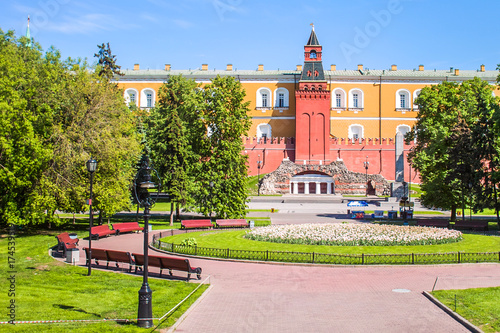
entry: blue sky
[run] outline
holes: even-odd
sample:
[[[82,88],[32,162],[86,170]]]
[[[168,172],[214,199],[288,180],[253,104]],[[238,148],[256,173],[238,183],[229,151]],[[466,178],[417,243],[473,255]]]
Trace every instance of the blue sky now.
[[[17,35],[25,35],[27,16],[31,15],[31,35],[46,49],[52,45],[59,49],[63,57],[85,57],[94,62],[93,54],[97,51],[97,45],[107,41],[123,69],[133,67],[134,63],[139,63],[142,69],[163,69],[165,63],[171,64],[173,69],[195,69],[207,62],[210,68],[224,69],[229,62],[237,69],[256,69],[259,64],[264,64],[265,69],[293,69],[303,62],[303,46],[307,42],[313,22],[319,40],[323,47],[323,62],[326,68],[335,63],[338,69],[355,69],[358,63],[370,69],[386,69],[396,63],[400,69],[412,69],[423,63],[426,69],[477,69],[483,63],[487,70],[494,70],[500,61],[498,17],[500,10],[500,0],[463,1],[459,0],[292,0],[284,1],[262,0],[148,0],[139,1],[123,0],[118,1],[104,0],[16,0],[3,2],[0,14],[0,29],[15,30]]]

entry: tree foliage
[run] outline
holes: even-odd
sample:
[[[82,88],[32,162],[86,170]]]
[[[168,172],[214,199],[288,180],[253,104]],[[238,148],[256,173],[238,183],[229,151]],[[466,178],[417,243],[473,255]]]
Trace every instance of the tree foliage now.
[[[116,64],[116,56],[112,54],[110,47],[109,42],[105,45],[103,42],[100,46],[98,44],[99,52],[94,54],[94,57],[98,58],[98,75],[105,78],[110,79],[115,75],[124,75],[120,72],[121,66]]]
[[[209,84],[202,86],[181,76],[173,76],[160,88],[158,107],[154,109],[148,122],[148,142],[155,164],[164,178],[166,187],[175,202],[188,206],[194,205],[202,214],[211,215],[214,211],[217,217],[245,217],[246,185],[247,168],[245,156],[241,154],[243,147],[241,137],[246,134],[250,126],[248,115],[248,102],[244,102],[245,93],[240,83],[231,77],[217,77]]]
[[[127,189],[129,185],[139,147],[131,115],[123,102],[122,94],[116,86],[101,78],[89,68],[85,62],[69,60],[61,61],[59,52],[51,47],[43,56],[40,46],[28,47],[25,38],[16,39],[12,32],[0,33],[0,185],[2,192],[0,203],[2,222],[19,224],[49,222],[54,220],[54,212],[59,211],[79,212],[85,209],[85,200],[88,196],[88,184],[89,176],[84,163],[92,156],[98,160],[99,164],[95,177],[94,196],[94,207],[104,213],[111,213],[129,207],[130,202]]]
[[[414,131],[408,134],[406,138],[407,142],[416,139],[416,144],[409,156],[413,167],[420,173],[423,191],[422,204],[452,210],[452,219],[456,218],[456,209],[464,205],[464,199],[474,196],[474,209],[479,210],[492,206],[496,199],[495,189],[498,183],[497,175],[498,163],[498,130],[493,120],[499,116],[499,107],[497,98],[492,95],[492,87],[485,81],[476,78],[462,83],[447,82],[424,88],[415,102],[419,107],[419,119],[414,127]]]

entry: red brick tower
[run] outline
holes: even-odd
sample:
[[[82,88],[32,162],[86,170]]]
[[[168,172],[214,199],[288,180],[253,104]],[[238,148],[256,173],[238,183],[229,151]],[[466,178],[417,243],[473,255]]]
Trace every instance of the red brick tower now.
[[[330,130],[330,93],[328,89],[324,74],[322,62],[322,47],[319,43],[313,26],[307,45],[304,46],[305,55],[305,59],[298,90],[295,91],[296,101],[296,148],[295,163],[300,164],[330,164],[329,144]]]

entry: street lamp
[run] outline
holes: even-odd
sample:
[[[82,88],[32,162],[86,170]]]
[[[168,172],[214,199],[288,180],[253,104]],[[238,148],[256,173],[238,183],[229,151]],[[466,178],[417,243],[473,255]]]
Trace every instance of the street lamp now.
[[[368,158],[368,156],[366,156],[366,160],[367,161],[363,162],[365,170],[366,187],[366,195],[368,195],[368,178],[367,173],[369,165]]]
[[[96,170],[97,166],[97,161],[91,157],[86,163],[86,165],[87,169],[90,174],[90,190],[88,203],[89,205],[89,249],[88,272],[88,276],[92,275],[91,274],[91,269],[92,247],[92,243],[91,245],[92,237],[93,217],[92,201],[93,197],[93,174]]]
[[[260,153],[258,156],[257,166],[258,170],[258,184],[257,182],[258,190],[258,196],[260,196],[260,184],[259,186],[260,180],[260,174],[261,164],[262,162],[260,158]]]
[[[138,327],[149,328],[153,326],[152,311],[152,291],[149,286],[148,281],[148,252],[150,208],[154,205],[155,201],[151,197],[149,193],[149,189],[155,188],[156,184],[151,181],[151,170],[157,171],[149,166],[149,156],[143,156],[141,162],[141,166],[136,175],[134,181],[134,191],[138,204],[144,208],[144,225],[143,252],[144,258],[143,281],[142,287],[139,291],[138,320]],[[159,190],[161,184],[159,184],[158,189]],[[158,175],[158,181],[160,181]]]

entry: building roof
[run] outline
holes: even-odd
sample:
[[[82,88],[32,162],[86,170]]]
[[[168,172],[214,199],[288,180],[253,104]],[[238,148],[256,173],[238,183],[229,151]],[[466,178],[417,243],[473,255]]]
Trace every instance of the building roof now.
[[[368,69],[358,70],[345,70],[324,70],[322,78],[317,80],[365,80],[370,81],[377,80],[402,80],[433,81],[463,81],[472,79],[478,77],[489,82],[495,82],[499,73],[498,71],[462,70],[456,75],[454,69],[446,70],[421,70],[416,69],[410,70],[405,69],[391,70],[372,70]],[[230,71],[226,70],[203,70],[199,69],[187,70],[173,70],[143,69],[141,70],[122,70],[123,76],[119,77],[115,76],[116,81],[122,81],[167,80],[169,76],[176,75],[181,75],[198,80],[210,80],[218,75],[223,76],[232,76],[244,80],[280,80],[287,79],[294,80],[294,76],[299,81],[302,71],[292,70],[234,70]],[[308,71],[305,67],[303,71]]]

